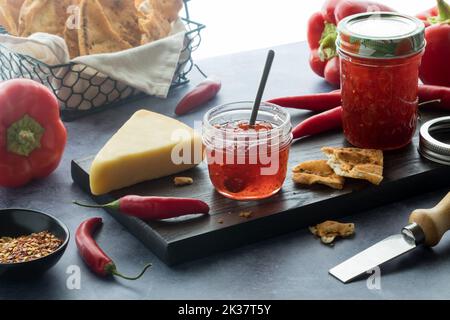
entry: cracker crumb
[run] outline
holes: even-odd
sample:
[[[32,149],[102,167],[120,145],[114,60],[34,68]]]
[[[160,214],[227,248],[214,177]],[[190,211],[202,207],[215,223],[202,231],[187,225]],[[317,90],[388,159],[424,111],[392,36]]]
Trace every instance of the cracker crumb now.
[[[175,186],[183,186],[192,185],[194,181],[193,178],[189,177],[176,177],[175,176],[174,181]]]
[[[219,219],[218,222],[219,224],[223,224],[224,223],[224,219]]]
[[[354,235],[355,231],[355,225],[352,223],[341,223],[334,221],[326,221],[322,223],[315,226],[309,227],[310,232],[314,235],[320,238],[322,243],[333,246],[334,242],[337,237],[345,238]]]
[[[242,212],[241,211],[239,215],[241,218],[245,218],[248,219],[252,217],[252,212],[250,211],[243,211]]]

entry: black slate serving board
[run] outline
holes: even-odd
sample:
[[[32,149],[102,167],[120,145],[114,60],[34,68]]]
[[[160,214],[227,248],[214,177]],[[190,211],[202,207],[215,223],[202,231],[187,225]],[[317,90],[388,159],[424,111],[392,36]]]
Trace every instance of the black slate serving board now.
[[[97,203],[106,203],[128,194],[160,196],[193,197],[206,201],[211,207],[211,216],[193,216],[164,221],[146,223],[138,219],[125,216],[113,211],[108,212],[138,238],[162,260],[169,265],[176,264],[299,229],[329,219],[340,219],[345,221],[345,216],[407,197],[422,192],[449,185],[450,167],[433,163],[420,157],[417,150],[418,135],[410,146],[397,151],[385,152],[385,178],[380,186],[373,186],[366,182],[348,179],[344,189],[339,191],[322,186],[300,187],[293,184],[289,173],[281,192],[269,199],[260,201],[240,202],[228,199],[218,194],[211,185],[205,163],[181,175],[194,177],[195,184],[179,188],[173,186],[173,176],[143,183],[99,197],[92,196]],[[297,142],[292,146],[289,163],[289,169],[302,161],[325,158],[320,150],[321,146],[347,146],[341,132],[334,132],[307,138]],[[89,170],[93,157],[72,161],[72,179],[89,194]],[[242,211],[252,211],[252,216],[248,219],[239,216]],[[438,115],[434,113],[422,115],[422,121]]]

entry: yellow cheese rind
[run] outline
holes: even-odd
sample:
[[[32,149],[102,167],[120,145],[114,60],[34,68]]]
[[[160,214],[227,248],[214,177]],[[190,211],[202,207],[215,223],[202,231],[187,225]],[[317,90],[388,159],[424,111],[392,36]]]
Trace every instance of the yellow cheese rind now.
[[[150,111],[140,110],[131,117],[106,144],[94,159],[90,171],[90,184],[91,192],[95,195],[100,195],[145,181],[163,177],[184,171],[192,168],[199,164],[203,158],[202,144],[201,137],[190,127],[174,119]],[[174,163],[172,156],[173,150],[189,150],[192,155],[187,163]]]

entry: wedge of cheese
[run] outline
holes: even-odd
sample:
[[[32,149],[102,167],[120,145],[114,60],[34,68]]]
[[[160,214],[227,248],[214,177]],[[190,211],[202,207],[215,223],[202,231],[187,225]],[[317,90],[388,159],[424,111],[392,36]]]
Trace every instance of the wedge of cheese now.
[[[139,183],[144,181],[158,178],[177,173],[195,167],[203,160],[203,148],[201,138],[192,128],[176,120],[157,113],[144,110],[140,110],[133,115],[104,146],[94,159],[90,171],[90,184],[91,192],[95,195],[99,195]]]

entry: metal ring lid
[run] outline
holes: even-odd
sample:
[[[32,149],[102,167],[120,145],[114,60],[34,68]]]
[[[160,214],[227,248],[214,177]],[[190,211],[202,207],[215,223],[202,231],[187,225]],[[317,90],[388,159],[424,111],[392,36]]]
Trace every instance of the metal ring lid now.
[[[422,156],[430,160],[441,164],[450,165],[450,144],[439,140],[434,137],[438,134],[448,134],[450,142],[450,115],[445,117],[437,118],[429,121],[422,125],[420,132],[419,151]]]

